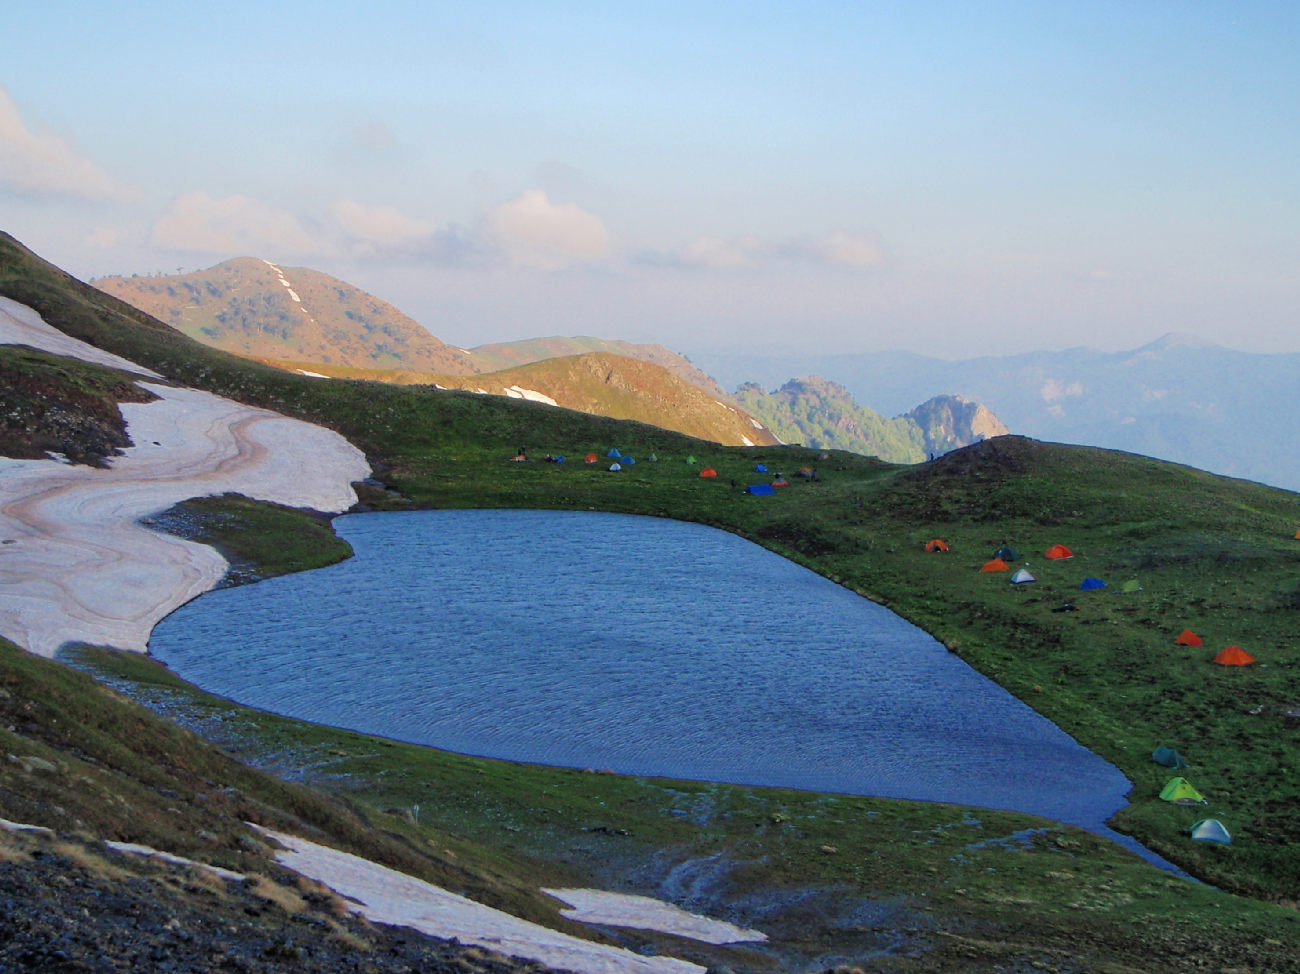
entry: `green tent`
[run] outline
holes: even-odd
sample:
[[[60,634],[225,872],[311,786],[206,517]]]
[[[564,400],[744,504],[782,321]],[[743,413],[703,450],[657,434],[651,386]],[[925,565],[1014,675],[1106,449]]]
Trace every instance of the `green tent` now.
[[[1194,824],[1190,831],[1191,838],[1198,841],[1215,842],[1225,844],[1231,844],[1231,836],[1225,826],[1216,819],[1203,819]]]
[[[696,458],[692,455],[689,455],[686,459],[685,463],[692,465],[696,464],[697,462]]]
[[[1137,579],[1132,579],[1123,583],[1122,590],[1123,593],[1133,593],[1142,591],[1142,587]]]
[[[1187,780],[1181,777],[1176,777],[1169,780],[1158,796],[1163,800],[1180,804],[1205,804],[1206,800]]]
[[[1161,765],[1176,770],[1187,768],[1190,764],[1175,750],[1160,744],[1152,754],[1152,760]]]

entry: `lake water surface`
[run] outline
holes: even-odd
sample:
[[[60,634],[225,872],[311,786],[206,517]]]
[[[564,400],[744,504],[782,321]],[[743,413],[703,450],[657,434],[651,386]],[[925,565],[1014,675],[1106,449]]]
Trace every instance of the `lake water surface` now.
[[[156,628],[149,650],[178,674],[208,690],[281,714],[466,753],[620,772],[939,801],[1024,811],[1106,832],[1102,822],[1124,805],[1129,783],[1121,773],[895,614],[747,541],[709,527],[652,518],[575,512],[427,511],[346,516],[334,522],[357,556],[333,567],[209,593],[177,611]]]

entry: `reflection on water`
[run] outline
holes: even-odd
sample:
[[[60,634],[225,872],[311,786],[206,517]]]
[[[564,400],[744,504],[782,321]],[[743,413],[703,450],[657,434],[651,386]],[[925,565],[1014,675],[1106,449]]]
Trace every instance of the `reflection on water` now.
[[[624,772],[940,801],[1021,810],[1096,829],[1123,804],[1129,784],[1121,773],[889,611],[742,539],[702,526],[643,517],[563,512],[433,511],[347,516],[335,522],[357,557],[329,568],[210,593],[177,611],[157,628],[149,648],[161,661],[205,689],[282,714],[467,753]]]

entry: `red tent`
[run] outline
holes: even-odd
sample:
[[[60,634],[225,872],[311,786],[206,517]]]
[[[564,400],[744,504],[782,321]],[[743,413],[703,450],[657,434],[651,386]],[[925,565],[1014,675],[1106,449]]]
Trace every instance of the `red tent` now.
[[[698,477],[707,478],[715,478],[718,476],[717,471],[713,468],[709,467],[701,470]]]
[[[925,551],[930,552],[947,552],[949,549],[949,545],[941,539],[934,539],[925,544]]]
[[[1256,662],[1255,658],[1236,645],[1230,645],[1224,649],[1214,658],[1213,662],[1227,666],[1243,666]]]
[[[598,459],[596,453],[588,453],[585,458],[585,462],[589,464],[597,462]]]
[[[1073,552],[1067,547],[1061,544],[1056,544],[1049,548],[1045,554],[1048,559],[1068,559],[1073,557]]]
[[[1204,643],[1201,638],[1191,630],[1185,628],[1176,638],[1174,641],[1176,645],[1191,646],[1191,647],[1200,646]]]
[[[1006,571],[1010,570],[1010,566],[1000,558],[995,558],[985,563],[979,570],[984,573],[989,573]]]

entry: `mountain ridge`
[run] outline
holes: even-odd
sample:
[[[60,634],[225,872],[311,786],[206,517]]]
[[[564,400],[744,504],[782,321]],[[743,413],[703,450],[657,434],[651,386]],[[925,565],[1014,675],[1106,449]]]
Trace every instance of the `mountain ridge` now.
[[[1300,437],[1300,354],[1242,352],[1170,334],[1136,349],[1113,353],[1085,347],[950,361],[902,351],[824,356],[793,350],[787,355],[698,353],[692,357],[727,389],[750,381],[776,385],[791,374],[823,374],[846,387],[854,397],[887,414],[899,414],[938,393],[959,395],[985,405],[1012,431],[1038,439],[1127,451],[1300,492],[1300,456],[1285,446]]]

